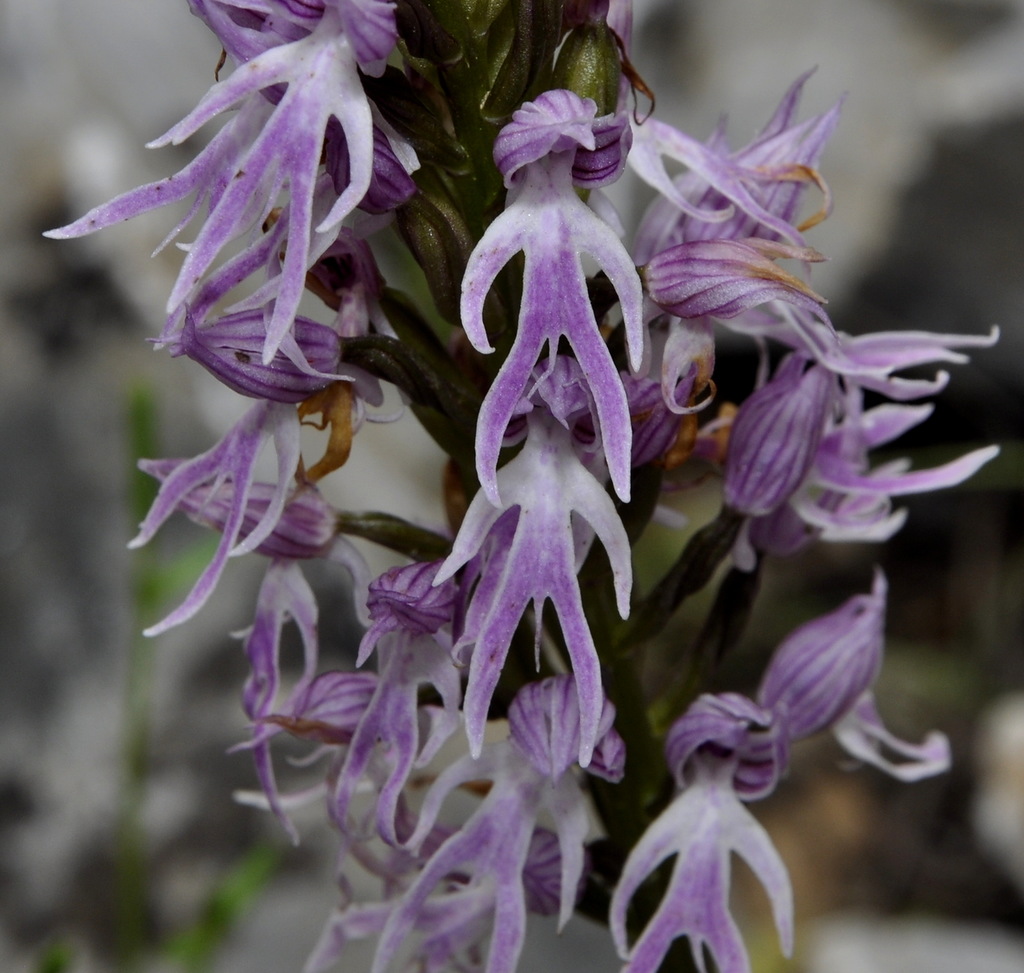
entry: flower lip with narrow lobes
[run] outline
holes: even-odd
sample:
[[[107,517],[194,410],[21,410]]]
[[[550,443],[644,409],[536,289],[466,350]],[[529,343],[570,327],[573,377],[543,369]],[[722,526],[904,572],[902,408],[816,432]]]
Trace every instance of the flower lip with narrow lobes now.
[[[577,147],[595,148],[595,105],[568,90],[548,91],[517,111],[495,140],[494,157],[509,189],[505,209],[490,225],[471,253],[463,279],[460,312],[465,335],[481,354],[495,351],[483,322],[484,303],[498,274],[520,251],[524,256],[523,285],[516,337],[483,402],[477,422],[476,461],[478,479],[491,504],[501,505],[496,479],[498,456],[509,424],[527,386],[537,360],[546,347],[553,356],[563,338],[567,341],[587,378],[610,476],[619,499],[629,499],[631,428],[627,402],[619,374],[595,316],[581,259],[588,254],[609,279],[620,301],[630,367],[639,372],[644,356],[643,294],[636,267],[614,229],[581,200],[573,185],[572,167]]]
[[[199,456],[186,460],[169,460],[162,470],[166,475],[137,535],[128,545],[134,549],[148,542],[167,519],[185,504],[193,492],[231,481],[230,505],[216,552],[182,604],[143,634],[156,635],[192,617],[206,602],[214,590],[229,557],[254,550],[268,538],[279,521],[288,497],[289,487],[300,460],[298,420],[295,409],[287,404],[263,400],[253,405],[218,444]],[[243,540],[238,540],[245,523],[249,497],[254,482],[256,461],[267,442],[273,442],[277,458],[277,481],[270,493],[265,511]]]
[[[695,968],[705,972],[704,951],[710,953],[720,973],[749,973],[750,965],[739,929],[730,912],[731,861],[733,853],[746,861],[769,897],[776,928],[784,954],[791,955],[793,939],[793,906],[791,885],[786,869],[767,833],[746,808],[734,787],[732,760],[699,752],[695,758],[692,778],[648,828],[630,852],[611,900],[609,926],[620,956],[626,963],[622,973],[657,973],[674,939],[688,937]],[[674,858],[671,875],[660,904],[637,940],[630,947],[626,923],[628,905],[641,885],[669,858]]]
[[[590,530],[603,544],[611,566],[617,608],[621,617],[627,616],[632,579],[628,537],[613,503],[603,485],[577,457],[571,433],[539,403],[526,417],[529,429],[523,449],[496,474],[506,508],[494,506],[481,489],[471,502],[449,556],[436,575],[443,582],[478,555],[494,530],[511,539],[486,561],[487,582],[476,585],[456,649],[472,647],[463,711],[472,754],[479,755],[490,704],[516,628],[531,602],[539,613],[549,599],[556,610],[579,695],[580,727],[578,735],[580,765],[588,765],[598,740],[604,696],[601,684],[600,663],[590,626],[585,616],[577,573],[581,532]]]
[[[948,771],[951,761],[951,752],[948,738],[939,731],[931,731],[920,745],[899,739],[886,729],[877,711],[872,691],[867,690],[833,728],[834,735],[842,747],[857,760],[873,765],[893,777],[904,782],[917,781]],[[904,758],[902,763],[896,763],[891,756]]]
[[[254,30],[233,29],[230,13],[207,3],[197,12],[207,20],[227,28],[242,59],[228,78],[216,82],[193,110],[149,147],[181,144],[218,115],[238,109],[193,163],[175,176],[127,193],[49,235],[60,238],[79,236],[193,195],[193,207],[168,238],[175,236],[206,204],[207,217],[187,252],[166,306],[172,318],[194,301],[208,276],[222,273],[233,287],[262,269],[270,278],[255,291],[269,310],[262,358],[269,365],[290,332],[305,288],[306,271],[327,248],[343,221],[366,196],[374,176],[374,113],[362,86],[359,73],[380,75],[397,38],[394,5],[388,0],[332,0],[315,22],[266,44],[266,37],[253,41]],[[348,182],[338,191],[320,169],[325,139],[331,132],[345,141]],[[269,236],[275,245],[265,248],[257,230],[278,205],[285,210]],[[241,240],[249,241],[244,251],[224,260],[226,250]]]
[[[510,739],[485,745],[478,759],[465,755],[440,773],[425,795],[416,829],[404,847],[420,855],[449,793],[472,781],[490,780],[491,785],[468,821],[433,852],[411,884],[402,891],[383,931],[371,973],[389,971],[400,947],[431,907],[441,907],[447,902],[489,921],[491,941],[484,960],[482,953],[473,968],[492,973],[514,973],[526,930],[526,912],[537,891],[525,874],[532,853],[543,851],[545,860],[533,863],[542,870],[537,876],[547,887],[539,904],[544,911],[552,910],[553,866],[558,870],[557,909],[560,930],[571,916],[588,858],[584,844],[589,828],[586,800],[573,770],[574,734],[578,736],[579,714],[571,676],[556,676],[521,687],[509,709]],[[611,726],[614,711],[605,700],[600,751],[620,754],[605,769],[621,769],[623,749],[608,745],[619,736]],[[546,839],[536,840],[538,818],[543,814],[556,834],[558,861]]]
[[[277,707],[287,712],[297,696],[301,696],[314,676],[318,653],[317,625],[318,609],[315,597],[296,561],[278,559],[270,564],[260,587],[253,624],[245,635],[244,650],[252,668],[243,688],[243,708],[253,724],[251,739],[238,747],[251,750],[259,779],[271,809],[295,841],[298,836],[280,800],[270,752],[270,740],[281,728],[263,720]],[[303,648],[303,667],[300,679],[285,701],[278,700],[281,681],[280,660],[283,628],[290,619],[295,623]]]
[[[414,768],[430,762],[443,744],[459,728],[460,674],[451,661],[449,640],[401,628],[384,633],[375,644],[379,667],[379,682],[354,734],[343,763],[332,784],[330,798],[331,817],[343,832],[354,836],[363,830],[358,823],[348,824],[354,796],[369,784],[377,793],[375,816],[377,833],[388,845],[397,846],[409,838],[412,828],[403,826],[403,792]],[[442,706],[420,706],[420,689],[427,685],[439,695]]]
[[[716,392],[712,377],[715,366],[714,324],[711,318],[682,319],[673,317],[664,321],[654,341],[655,347],[660,347],[661,393],[666,407],[677,416],[689,415],[703,410],[714,400]]]
[[[665,310],[682,318],[694,318],[708,315],[720,318],[732,318],[758,305],[777,300],[800,305],[814,312],[826,301],[803,281],[774,263],[777,258],[794,259],[806,262],[818,262],[826,259],[815,250],[757,238],[743,240],[702,240],[683,243],[663,251],[653,258],[641,272],[649,296]]]
[[[199,327],[191,313],[186,311],[184,326],[179,336],[169,344],[172,356],[185,355],[200,364],[231,389],[245,396],[287,403],[299,403],[337,379],[333,373],[339,362],[341,347],[338,334],[329,327],[303,317],[296,317],[293,328],[294,343],[287,340],[267,365],[262,362],[262,355],[266,335],[263,312],[246,311],[222,316]],[[290,348],[297,353],[295,357],[306,364],[303,368],[285,353]]]
[[[870,450],[894,440],[927,418],[933,409],[930,405],[907,405],[886,402],[865,410],[863,403],[863,390],[850,382],[842,404],[843,415],[821,439],[810,475],[790,500],[798,514],[811,528],[820,529],[825,540],[886,540],[899,529],[906,517],[903,511],[892,511],[891,497],[942,489],[965,481],[999,453],[999,446],[982,447],[937,467],[918,470],[910,469],[908,460],[893,460],[871,469],[868,455]],[[899,378],[888,378],[888,382],[898,382]]]
[[[831,323],[812,265],[824,260],[807,231],[831,212],[832,195],[818,167],[842,102],[806,119],[798,105],[810,73],[796,79],[750,144],[734,149],[722,122],[704,143],[655,117],[655,95],[630,59],[635,0],[186,0],[221,49],[207,94],[149,147],[195,146],[181,171],[118,196],[48,236],[74,238],[174,203],[163,248],[179,251],[155,347],[195,361],[237,396],[214,445],[194,458],[141,460],[157,482],[133,549],[181,513],[211,531],[207,563],[179,605],[144,634],[158,635],[204,607],[232,556],[260,553],[265,577],[238,638],[247,665],[237,749],[250,752],[257,782],[240,802],[274,813],[297,841],[289,814],[313,807],[335,834],[333,914],[303,973],[364,965],[373,973],[539,973],[521,956],[534,912],[562,928],[576,911],[604,923],[622,973],[753,973],[743,934],[748,894],[767,896],[755,927],[758,966],[793,947],[794,896],[785,866],[753,804],[777,790],[804,738],[829,733],[849,757],[911,782],[947,768],[950,746],[940,731],[901,741],[884,726],[874,698],[885,642],[886,576],[862,577],[855,597],[806,613],[751,664],[719,665],[754,606],[764,556],[795,552],[813,540],[884,540],[904,521],[893,498],[960,483],[998,451],[990,446],[930,469],[882,449],[926,419],[949,366],[997,337],[897,331],[847,336]],[[436,471],[407,436],[378,443],[406,472],[391,486],[356,469],[352,511],[335,509],[317,484],[351,458],[360,466],[376,444],[352,445],[365,424],[415,420],[441,465]],[[618,182],[628,164],[650,189],[639,226],[616,209],[637,194]],[[715,349],[720,329],[754,350],[744,363]],[[695,644],[667,645],[678,613],[692,615]],[[374,543],[392,567],[375,577],[355,544]],[[435,471],[438,505],[422,511],[413,492]],[[784,623],[789,611],[766,591],[758,611]],[[322,620],[341,644],[320,644]]]

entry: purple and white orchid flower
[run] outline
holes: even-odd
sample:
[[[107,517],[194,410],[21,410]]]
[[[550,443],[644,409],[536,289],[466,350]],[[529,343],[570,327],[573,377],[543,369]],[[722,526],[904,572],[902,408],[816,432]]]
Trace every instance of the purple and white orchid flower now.
[[[375,138],[373,113],[358,73],[380,74],[397,37],[391,0],[334,0],[323,5],[316,20],[308,19],[306,32],[243,58],[228,79],[216,82],[193,111],[149,147],[179,144],[219,114],[239,105],[239,109],[197,159],[179,174],[135,190],[88,213],[71,225],[48,233],[57,239],[79,236],[194,194],[193,206],[168,239],[172,239],[206,202],[210,212],[190,246],[166,307],[173,319],[188,304],[222,252],[235,240],[257,237],[287,187],[287,236],[282,264],[278,268],[276,247],[261,264],[272,276],[263,293],[274,302],[266,324],[263,360],[268,365],[292,328],[310,265],[332,244],[342,220],[367,196],[373,175]],[[332,122],[344,143],[347,182],[336,190],[335,179],[320,172],[323,147]]]
[[[494,529],[511,535],[506,549],[498,548],[498,562],[485,567],[488,579],[474,593],[466,625],[455,647],[457,654],[471,648],[463,709],[472,752],[479,755],[490,702],[514,633],[527,607],[532,603],[538,620],[544,603],[550,599],[556,611],[574,672],[581,719],[579,760],[586,767],[595,746],[604,697],[596,648],[582,604],[577,571],[595,535],[604,546],[612,566],[617,609],[622,617],[628,616],[632,574],[628,540],[614,504],[602,485],[577,456],[571,430],[550,412],[544,395],[567,389],[565,384],[541,379],[535,391],[534,404],[526,415],[526,440],[520,453],[497,473],[496,482],[507,507],[494,507],[482,489],[472,501],[450,554],[437,574],[436,584],[448,579],[479,552]]]
[[[638,371],[644,355],[641,284],[633,262],[614,231],[577,196],[574,168],[579,153],[596,150],[599,125],[594,102],[564,90],[550,91],[518,110],[495,142],[494,157],[509,190],[505,211],[493,221],[471,254],[463,282],[460,318],[470,341],[482,353],[494,350],[483,324],[483,304],[497,275],[516,253],[523,252],[525,263],[522,300],[515,340],[482,405],[476,431],[476,468],[485,496],[495,505],[501,502],[495,471],[504,434],[545,345],[553,357],[561,337],[567,339],[591,389],[611,480],[620,499],[628,500],[631,438],[628,405],[619,375],[594,317],[581,259],[588,253],[609,278],[620,300],[631,365]]]

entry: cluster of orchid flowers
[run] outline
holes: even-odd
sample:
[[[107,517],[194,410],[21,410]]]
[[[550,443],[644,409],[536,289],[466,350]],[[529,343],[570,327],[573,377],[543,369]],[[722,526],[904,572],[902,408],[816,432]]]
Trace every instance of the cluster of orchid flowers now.
[[[254,551],[270,559],[244,645],[252,670],[243,695],[263,801],[294,835],[288,809],[319,798],[342,837],[341,898],[306,969],[327,969],[351,940],[378,937],[373,973],[407,966],[512,973],[523,946],[527,913],[604,916],[628,973],[656,973],[677,938],[687,936],[695,966],[742,973],[750,964],[729,904],[731,853],[744,857],[768,892],[783,950],[792,948],[792,895],[784,864],[746,805],[776,788],[794,741],[829,729],[851,755],[908,781],[942,771],[949,749],[940,733],[912,745],[888,734],[872,701],[884,643],[885,581],[790,634],[773,654],[756,696],[702,693],[717,645],[677,655],[675,687],[653,700],[641,682],[641,662],[680,603],[729,568],[712,612],[741,616],[760,562],[823,540],[886,540],[903,524],[892,497],[961,483],[996,453],[992,447],[922,472],[899,460],[872,467],[868,454],[924,420],[948,375],[902,377],[908,367],[965,360],[958,348],[990,346],[996,335],[838,334],[806,278],[818,255],[803,235],[828,209],[827,189],[816,168],[839,109],[798,122],[799,78],[753,143],[733,151],[721,129],[704,143],[638,111],[646,89],[631,63],[629,0],[511,0],[483,5],[425,0],[188,0],[220,42],[233,69],[156,146],[180,143],[229,110],[222,128],[182,172],[125,194],[50,235],[75,238],[169,203],[192,202],[164,245],[202,214],[170,297],[158,346],[195,361],[254,404],[216,446],[194,459],[145,461],[161,488],[134,544],[145,544],[176,510],[221,533],[217,551],[187,597],[150,635],[186,621],[210,598],[229,557]],[[353,435],[383,404],[389,382],[449,457],[446,527],[333,509],[316,485],[346,462]],[[658,511],[660,491],[694,468],[721,478],[722,512],[690,539],[650,593],[633,592],[631,546]],[[344,564],[365,630],[355,671],[319,671],[316,601],[300,565],[317,557]],[[749,336],[762,356],[755,390],[738,407],[715,401],[715,327]],[[390,226],[422,267],[436,308],[428,313],[383,282],[372,248]],[[271,750],[280,733],[314,742],[327,774],[299,794],[279,792]],[[624,229],[604,190],[629,167],[658,192],[628,246]],[[305,650],[301,677],[284,686],[279,659],[283,629],[294,622]],[[374,580],[351,536],[368,537],[405,557]],[[307,466],[300,449],[300,426],[315,415],[329,432],[323,457]],[[440,823],[448,797],[460,787],[480,800],[463,824]],[[345,876],[350,861],[380,881],[378,898],[362,900]],[[277,478],[257,481],[257,458],[273,442]],[[304,293],[322,299],[327,324],[298,313]],[[808,188],[825,192],[821,211],[798,223]],[[462,755],[434,770],[442,746],[463,739]]]

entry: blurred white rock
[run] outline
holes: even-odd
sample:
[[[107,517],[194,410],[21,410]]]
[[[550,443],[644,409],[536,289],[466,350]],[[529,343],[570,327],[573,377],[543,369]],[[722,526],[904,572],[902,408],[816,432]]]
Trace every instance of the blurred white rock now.
[[[1015,884],[1024,898],[1024,693],[1017,693],[999,698],[983,715],[977,734],[975,756],[978,775],[973,811],[973,821],[979,842],[992,859]]]
[[[924,919],[886,920],[857,916],[841,916],[818,921],[807,934],[806,973],[1020,973],[1024,968],[1024,938],[993,925]]]

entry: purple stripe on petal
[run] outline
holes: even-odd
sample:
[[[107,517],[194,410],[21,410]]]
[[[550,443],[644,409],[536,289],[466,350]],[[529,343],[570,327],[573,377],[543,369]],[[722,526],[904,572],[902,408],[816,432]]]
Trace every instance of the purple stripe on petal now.
[[[833,612],[805,624],[790,634],[776,650],[762,681],[758,696],[761,705],[784,714],[790,734],[794,739],[805,737],[832,725],[844,715],[873,683],[880,669],[883,649],[887,583],[881,571],[877,570],[871,594],[854,596]]]
[[[773,261],[780,257],[809,261],[825,259],[814,250],[752,239],[748,241],[728,240],[706,240],[684,243],[661,252],[650,261],[643,272],[648,294],[665,310],[682,318],[697,318],[708,315],[720,318],[732,318],[763,303],[780,300],[803,306],[814,312],[824,300],[798,278],[777,266]]]
[[[765,515],[784,503],[800,485],[814,464],[836,390],[834,377],[819,365],[805,369],[806,362],[795,354],[784,361],[770,382],[753,393],[742,405],[732,424],[725,467],[724,500],[731,508],[747,515]]]
[[[293,335],[300,353],[307,364],[302,369],[279,350],[267,365],[262,360],[266,329],[262,312],[256,311],[229,314],[199,328],[192,315],[186,310],[185,325],[177,341],[171,348],[171,354],[183,354],[198,362],[226,385],[242,395],[288,403],[299,403],[330,383],[340,358],[340,339],[331,328],[305,318],[295,318]]]
[[[538,161],[552,154],[574,150],[579,146],[592,150],[597,148],[593,127],[597,109],[592,99],[584,99],[564,88],[543,93],[533,101],[525,104],[513,114],[512,121],[501,130],[494,144],[494,161],[504,177],[506,187],[511,187],[516,173],[525,166]]]

